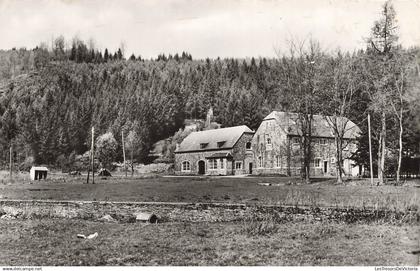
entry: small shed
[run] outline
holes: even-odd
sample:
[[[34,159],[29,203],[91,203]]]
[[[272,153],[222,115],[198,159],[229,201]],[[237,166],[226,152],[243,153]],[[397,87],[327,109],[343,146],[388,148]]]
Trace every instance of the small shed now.
[[[31,180],[37,180],[46,179],[47,177],[48,169],[45,167],[37,167],[33,166],[30,170],[30,176]]]
[[[106,169],[105,168],[101,168],[98,172],[98,176],[101,176],[103,177],[110,176],[108,177],[112,176],[110,172]]]

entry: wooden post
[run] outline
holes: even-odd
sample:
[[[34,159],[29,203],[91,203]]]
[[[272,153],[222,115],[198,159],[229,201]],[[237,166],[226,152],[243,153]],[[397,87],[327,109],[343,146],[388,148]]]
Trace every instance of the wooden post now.
[[[134,174],[134,170],[133,157],[133,148],[131,145],[131,174],[132,178]]]
[[[10,176],[10,181],[12,181],[12,170],[13,164],[12,166],[13,160],[13,146],[11,143],[10,148],[9,162]]]
[[[122,145],[123,153],[124,167],[125,177],[127,177],[127,173],[126,162],[125,149],[124,138],[124,134],[122,130]]]
[[[371,183],[372,187],[374,185],[373,174],[373,164],[372,153],[371,136],[371,129],[370,118],[370,114],[368,114],[368,128],[369,144],[369,148],[370,166],[370,173]]]
[[[92,135],[91,152],[91,156],[92,158],[91,163],[92,177],[92,181],[93,185],[95,183],[94,178],[94,128],[92,125]]]

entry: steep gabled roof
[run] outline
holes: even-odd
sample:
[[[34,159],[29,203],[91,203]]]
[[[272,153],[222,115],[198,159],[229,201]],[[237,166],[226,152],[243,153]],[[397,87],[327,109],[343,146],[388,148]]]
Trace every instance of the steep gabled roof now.
[[[31,170],[42,171],[48,171],[48,168],[43,166],[33,166],[32,168],[31,166]]]
[[[294,113],[278,111],[272,111],[269,115],[265,117],[263,121],[272,120],[276,120],[277,122],[284,130],[288,135],[295,135],[297,136],[301,134],[298,123],[298,114]],[[327,117],[320,115],[313,115],[313,125],[312,136],[317,137],[334,137],[333,130],[328,123],[327,118],[334,121],[334,117],[329,116]],[[345,127],[344,138],[351,139],[355,139],[361,132],[359,127],[349,119],[345,117],[337,117],[337,122]]]
[[[193,132],[186,137],[179,146],[175,152],[179,153],[184,152],[190,152],[199,151],[231,149],[236,143],[239,139],[244,133],[254,133],[251,129],[244,125],[238,126],[218,129],[195,132]],[[219,148],[218,142],[224,142]]]

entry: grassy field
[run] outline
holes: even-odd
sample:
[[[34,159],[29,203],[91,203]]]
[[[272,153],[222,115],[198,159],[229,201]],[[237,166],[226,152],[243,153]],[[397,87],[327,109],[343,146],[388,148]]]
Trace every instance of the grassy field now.
[[[297,224],[285,223],[276,224],[271,222],[229,223],[176,223],[154,224],[128,224],[108,223],[79,220],[62,220],[47,219],[43,220],[0,220],[0,265],[419,265],[419,257],[406,252],[415,248],[419,241],[419,227],[407,226],[397,226],[370,224],[366,225],[334,223],[301,223]],[[76,238],[77,234],[89,234],[98,232],[98,237],[90,240]]]
[[[336,185],[334,179],[319,179],[310,184],[300,183],[297,179],[284,177],[247,177],[243,178],[193,177],[176,178],[170,177],[156,177],[134,178],[112,177],[105,180],[97,178],[95,184],[85,184],[85,177],[60,176],[47,181],[25,182],[16,182],[5,184],[0,184],[0,198],[7,199],[31,199],[121,201],[206,202],[219,202],[242,203],[331,206],[384,207],[391,209],[404,210],[410,209],[419,210],[420,202],[419,192],[420,188],[412,186],[392,186],[388,185],[371,187],[368,182],[363,180],[347,182],[341,185]],[[271,186],[259,185],[263,183],[271,183]]]
[[[420,226],[405,224],[399,226],[385,223],[345,223],[329,221],[303,221],[298,223],[272,220],[256,221],[219,222],[215,223],[205,222],[190,223],[170,222],[159,224],[113,223],[72,219],[0,219],[0,265],[419,265],[419,257],[406,252],[419,248]],[[0,199],[96,200],[111,201],[225,202],[236,203],[326,206],[383,207],[394,210],[420,210],[419,188],[412,182],[407,186],[371,186],[365,180],[354,180],[336,186],[334,179],[318,179],[309,184],[301,183],[297,178],[269,177],[222,178],[218,177],[175,177],[149,176],[126,178],[121,176],[104,179],[96,178],[97,184],[85,184],[85,176],[73,177],[53,174],[48,181],[30,182],[24,177],[0,184]],[[76,238],[77,234],[89,234],[98,232],[98,237],[90,240]]]

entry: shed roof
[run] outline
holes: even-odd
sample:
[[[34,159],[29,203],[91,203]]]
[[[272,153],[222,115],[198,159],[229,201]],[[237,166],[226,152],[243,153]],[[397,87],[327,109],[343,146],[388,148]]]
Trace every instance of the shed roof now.
[[[239,139],[244,133],[254,133],[251,129],[244,125],[239,126],[210,130],[195,132],[193,132],[186,137],[179,146],[175,152],[179,153],[184,152],[205,151],[209,150],[226,149],[231,149]]]
[[[265,117],[263,121],[272,120],[276,120],[285,131],[289,135],[294,135],[298,136],[301,134],[298,127],[298,119],[299,115],[296,113],[285,112],[279,111],[272,111],[269,115]],[[313,124],[312,135],[315,137],[325,137],[329,138],[334,136],[333,130],[329,124],[327,120],[334,121],[335,118],[333,116],[313,115]],[[351,139],[355,139],[359,135],[361,131],[359,127],[352,121],[345,117],[337,117],[337,123],[345,129],[344,138]]]
[[[30,170],[44,171],[48,171],[48,168],[43,166],[34,166],[30,168],[32,169]]]

